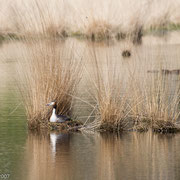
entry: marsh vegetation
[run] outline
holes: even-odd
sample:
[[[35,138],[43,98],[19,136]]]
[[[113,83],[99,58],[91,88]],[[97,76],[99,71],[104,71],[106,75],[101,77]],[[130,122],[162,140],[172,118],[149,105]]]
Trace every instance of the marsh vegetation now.
[[[10,174],[10,179],[75,179],[113,179],[179,179],[180,155],[180,133],[174,134],[180,130],[180,10],[179,0],[127,0],[65,0],[0,0],[0,7],[0,133],[0,174]]]
[[[115,55],[112,49],[103,53],[106,55],[98,54],[93,46],[93,52],[91,57],[90,55],[90,60],[93,67],[93,72],[90,72],[93,92],[92,93],[97,104],[95,107],[96,116],[95,120],[97,124],[97,127],[93,125],[92,127],[104,130],[116,131],[127,130],[131,130],[146,131],[150,128],[159,132],[172,132],[179,131],[178,118],[179,120],[179,103],[180,91],[179,74],[162,73],[166,70],[161,70],[162,66],[167,68],[167,65],[158,56],[154,60],[146,57],[152,63],[148,63],[146,59],[142,59],[138,54],[134,54],[129,65],[125,67],[123,64],[124,59],[119,56],[116,54],[117,58],[111,58]],[[159,69],[158,73],[147,74],[147,70],[152,68]],[[152,66],[153,61],[156,65]],[[120,57],[122,61],[120,63]]]
[[[67,1],[59,0],[52,2],[49,0],[33,0],[21,1],[15,0],[13,3],[2,0],[1,5],[1,23],[0,34],[8,35],[9,33],[20,38],[25,36],[28,37],[51,37],[64,38],[68,37],[87,38],[92,40],[101,41],[105,39],[116,39],[121,40],[125,38],[130,39],[135,43],[140,43],[143,33],[162,32],[179,30],[180,19],[179,4],[177,0],[172,1],[168,0],[165,4],[163,0],[158,1],[153,1],[139,0],[135,2],[131,0],[130,1],[122,0],[118,2],[115,0],[109,0],[105,1],[101,0],[97,1],[93,0],[91,4],[89,4],[88,0],[79,0],[75,3],[71,0]]]
[[[40,1],[34,0],[21,3],[21,5],[16,2],[8,9],[10,24],[4,24],[4,28],[1,29],[0,41],[16,42],[17,39],[23,43],[23,47],[20,60],[17,67],[20,81],[19,88],[26,111],[29,127],[32,128],[47,126],[51,110],[44,106],[48,102],[56,99],[58,108],[57,113],[71,116],[75,119],[82,118],[77,115],[73,115],[76,102],[77,101],[85,106],[89,106],[89,113],[85,115],[85,123],[80,129],[117,131],[132,130],[146,131],[151,128],[155,131],[164,132],[179,131],[179,97],[180,95],[179,66],[178,62],[171,57],[167,60],[173,61],[173,65],[167,63],[164,55],[159,47],[159,52],[147,51],[148,48],[154,48],[150,41],[145,52],[139,52],[138,47],[148,35],[152,36],[151,32],[162,32],[165,36],[165,31],[178,30],[179,27],[178,14],[175,6],[164,5],[161,1],[158,3],[154,1],[148,3],[144,1],[135,3],[127,3],[125,0],[120,3],[113,1],[104,2],[105,6],[101,7],[101,1],[97,2],[96,6],[89,7],[84,1],[82,12],[77,11],[72,2],[66,2],[58,0],[49,6],[48,1]],[[81,91],[86,91],[86,96],[91,97],[91,101],[82,95]],[[82,7],[80,0],[76,7]],[[103,11],[98,11],[100,7]]]
[[[25,50],[27,54],[24,57],[24,61],[19,62],[19,69],[18,69],[22,82],[23,86],[20,86],[20,88],[24,103],[26,108],[29,127],[35,128],[36,127],[47,123],[51,113],[45,105],[49,102],[56,100],[57,102],[57,113],[69,115],[72,107],[72,99],[75,92],[77,86],[81,78],[82,67],[80,66],[81,60],[75,59],[70,49],[66,49],[66,47],[61,45],[58,41],[54,40],[47,40],[37,41],[34,39],[29,39],[24,42],[26,46]]]

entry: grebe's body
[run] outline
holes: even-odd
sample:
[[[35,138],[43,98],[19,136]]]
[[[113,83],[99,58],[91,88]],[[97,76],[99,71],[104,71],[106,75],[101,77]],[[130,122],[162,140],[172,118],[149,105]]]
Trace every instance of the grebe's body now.
[[[50,118],[50,122],[57,122],[62,123],[66,121],[69,121],[71,119],[67,117],[62,115],[57,115],[56,112],[56,106],[57,108],[56,102],[52,102],[46,105],[49,106],[53,106],[52,114]]]

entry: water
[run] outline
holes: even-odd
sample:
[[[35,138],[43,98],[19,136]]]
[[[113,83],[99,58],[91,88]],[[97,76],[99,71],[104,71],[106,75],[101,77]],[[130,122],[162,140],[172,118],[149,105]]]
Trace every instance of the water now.
[[[29,132],[27,128],[24,108],[21,102],[20,95],[17,86],[17,73],[16,71],[17,59],[22,59],[21,54],[23,50],[23,43],[19,42],[17,43],[11,43],[3,44],[0,48],[0,56],[2,60],[0,63],[0,180],[5,173],[10,176],[6,179],[19,180],[39,180],[60,179],[64,180],[68,179],[79,180],[104,179],[102,180],[131,179],[135,180],[144,179],[180,179],[180,134],[156,134],[151,132],[143,133],[132,132],[119,134],[99,133],[88,132],[80,133],[59,133],[51,132],[50,134],[46,132],[36,133],[38,132]],[[180,45],[170,37],[168,42],[160,41],[157,37],[145,37],[142,45],[138,47],[132,47],[132,52],[136,55],[141,53],[141,59],[147,60],[144,62],[130,58],[120,63],[124,67],[133,67],[135,63],[137,67],[141,65],[145,67],[144,72],[153,64],[158,64],[152,56],[156,57],[160,51],[165,62],[164,65],[171,69],[176,69],[180,68],[180,64],[177,60],[180,55]],[[110,49],[120,54],[122,49],[127,45],[116,44],[109,47],[105,46],[97,45],[97,50],[99,54]],[[88,116],[90,111],[87,106],[82,105],[75,108],[75,114],[81,117]],[[76,47],[81,48],[81,52],[76,52],[77,56],[81,56],[87,46],[84,42],[77,42]],[[145,53],[149,53],[149,57],[153,62],[146,66],[141,64],[147,64],[148,60],[145,56]],[[149,39],[150,38],[153,45],[148,45]],[[177,81],[177,77],[174,75],[175,81]],[[87,96],[86,93],[81,96]],[[171,62],[173,56],[174,61]]]
[[[23,137],[16,136],[16,140],[15,143],[6,143],[13,137],[9,136],[3,140],[7,142],[5,143],[0,142],[4,149],[0,148],[3,155],[1,153],[1,160],[4,159],[1,163],[1,169],[3,169],[3,173],[9,173],[12,179],[33,179],[37,180],[52,179],[85,179],[89,180],[94,179],[180,179],[180,157],[179,153],[180,145],[180,135],[167,135],[147,133],[124,133],[119,135],[115,134],[83,134],[79,133],[69,134],[56,134],[52,133],[48,135],[30,133],[27,137]]]

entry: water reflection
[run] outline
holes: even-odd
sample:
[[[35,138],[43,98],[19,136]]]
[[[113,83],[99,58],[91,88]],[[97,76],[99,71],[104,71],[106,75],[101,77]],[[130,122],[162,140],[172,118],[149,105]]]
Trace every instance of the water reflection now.
[[[171,135],[155,134],[150,132],[141,134],[138,133],[124,134],[117,136],[110,134],[101,134],[101,151],[99,151],[100,155],[99,154],[101,165],[102,165],[99,169],[101,179],[120,179],[118,178],[127,179],[179,179],[180,177],[180,161],[177,160],[180,158],[179,153],[177,153],[180,143],[176,140],[180,138],[179,134],[178,137],[172,134]]]
[[[29,136],[27,140],[27,150],[26,154],[28,158],[27,160],[28,162],[28,178],[26,179],[34,179],[32,180],[41,179],[53,179],[55,180],[60,178],[58,177],[64,177],[68,179],[70,179],[69,177],[71,176],[72,172],[70,160],[71,158],[69,152],[69,142],[70,136],[69,134],[65,134],[59,133],[61,134],[52,133],[47,135],[46,133],[40,133],[42,134],[36,133],[30,133]]]
[[[85,134],[77,133],[73,134],[61,133],[53,133],[47,134],[39,134],[31,133],[27,139],[26,158],[25,164],[26,164],[28,173],[25,178],[26,179],[44,180],[45,179],[76,179],[74,180],[85,179],[89,180],[92,179],[112,179],[110,180],[122,179],[180,179],[180,157],[179,153],[180,145],[180,134],[172,135],[154,134],[150,132],[146,133],[124,133],[119,135],[115,134],[109,134],[105,133],[101,134],[96,133],[94,134]]]
[[[55,155],[60,156],[62,153],[63,155],[69,151],[69,149],[70,135],[67,133],[61,133],[51,132],[50,135],[50,139],[52,154],[53,157],[55,157],[57,156]]]

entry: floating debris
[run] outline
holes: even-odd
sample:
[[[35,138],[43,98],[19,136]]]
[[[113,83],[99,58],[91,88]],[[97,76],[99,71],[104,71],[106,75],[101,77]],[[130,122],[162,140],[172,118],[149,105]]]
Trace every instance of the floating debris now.
[[[130,57],[131,55],[131,54],[130,50],[125,50],[122,52],[122,56],[125,57]]]

